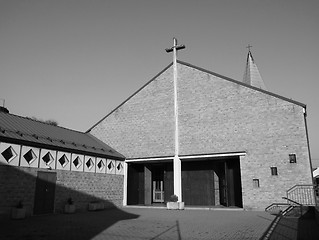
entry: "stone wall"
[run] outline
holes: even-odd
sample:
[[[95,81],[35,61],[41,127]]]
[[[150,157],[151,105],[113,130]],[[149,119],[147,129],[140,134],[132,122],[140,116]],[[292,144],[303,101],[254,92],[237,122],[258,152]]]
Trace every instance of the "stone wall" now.
[[[83,211],[87,209],[89,202],[96,201],[103,202],[106,207],[121,207],[123,202],[123,175],[107,174],[76,172],[60,170],[53,170],[52,172],[56,172],[57,176],[55,191],[55,195],[54,206],[55,212],[62,212],[68,198],[72,198],[77,209],[77,211]],[[49,170],[36,168],[16,167],[0,164],[0,216],[7,216],[10,214],[12,207],[16,206],[20,200],[22,200],[28,215],[32,215],[34,206],[37,172],[40,171],[44,172]]]

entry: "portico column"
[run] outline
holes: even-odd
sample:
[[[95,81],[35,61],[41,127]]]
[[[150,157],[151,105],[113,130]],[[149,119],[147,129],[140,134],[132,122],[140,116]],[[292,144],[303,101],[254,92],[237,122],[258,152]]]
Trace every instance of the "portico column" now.
[[[174,156],[173,165],[174,183],[174,193],[177,197],[178,195],[178,201],[181,202],[182,200],[182,194],[181,177],[181,161],[178,156]]]

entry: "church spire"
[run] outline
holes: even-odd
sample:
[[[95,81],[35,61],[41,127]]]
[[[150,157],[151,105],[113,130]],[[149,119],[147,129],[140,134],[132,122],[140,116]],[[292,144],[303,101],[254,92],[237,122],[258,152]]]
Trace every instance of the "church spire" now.
[[[247,59],[244,76],[243,78],[243,82],[252,86],[262,89],[267,90],[265,85],[262,79],[258,69],[251,52],[250,49],[253,46],[249,45],[248,46],[248,52]]]

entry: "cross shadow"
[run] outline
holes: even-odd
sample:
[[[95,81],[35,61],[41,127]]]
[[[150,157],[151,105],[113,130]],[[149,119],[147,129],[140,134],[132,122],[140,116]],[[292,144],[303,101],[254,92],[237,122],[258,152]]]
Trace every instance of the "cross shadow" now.
[[[179,224],[179,222],[180,221],[176,220],[176,225],[174,225],[162,232],[155,236],[150,239],[151,240],[162,239],[162,237],[164,238],[166,237],[162,236],[169,232],[174,230],[176,228],[177,235],[177,239],[180,240],[182,240],[181,235]]]
[[[44,169],[30,168],[19,168],[6,165],[0,164],[0,239],[69,239],[86,240],[91,239],[119,221],[137,218],[140,216],[123,211],[117,206],[122,200],[123,194],[122,189],[117,187],[123,185],[119,175],[112,175],[92,173],[76,173],[69,171],[58,170],[50,171]],[[57,176],[57,180],[54,189],[54,197],[53,201],[54,207],[51,212],[49,207],[49,214],[34,214],[36,204],[41,207],[47,201],[51,201],[44,197],[40,198],[36,197],[36,190],[39,184],[38,171],[45,172],[56,172]],[[23,202],[23,208],[25,208],[27,217],[21,220],[11,219],[11,213],[21,199]],[[64,214],[64,208],[67,203],[68,198],[72,198],[76,207],[76,213],[72,214]],[[96,211],[88,211],[88,205],[93,202],[98,202],[103,205],[104,210]],[[74,184],[72,188],[64,185],[66,182]],[[40,184],[53,184],[42,179]],[[74,178],[73,181],[66,178]]]

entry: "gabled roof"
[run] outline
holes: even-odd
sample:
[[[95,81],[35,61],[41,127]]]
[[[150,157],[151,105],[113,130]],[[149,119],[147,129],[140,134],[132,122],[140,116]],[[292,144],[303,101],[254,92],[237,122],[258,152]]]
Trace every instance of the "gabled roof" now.
[[[193,68],[198,70],[215,76],[220,78],[243,86],[269,95],[280,99],[300,106],[304,108],[306,108],[306,104],[290,99],[274,93],[268,91],[251,85],[243,82],[232,79],[216,73],[196,66],[179,60],[177,60],[177,63]],[[171,63],[166,67],[159,73],[139,89],[130,96],[123,102],[109,113],[90,128],[85,132],[88,133],[95,127],[110,115],[123,105],[139,92],[164,72],[174,64],[172,63]]]
[[[251,51],[249,51],[247,57],[246,65],[243,80],[243,82],[249,85],[262,89],[267,90],[267,89],[264,83],[263,79],[262,79],[256,64],[251,53]]]
[[[90,134],[80,132],[57,126],[50,125],[45,123],[28,118],[19,116],[4,112],[0,112],[0,141],[4,141],[7,142],[51,149],[65,151],[102,157],[116,159],[124,159],[125,157],[113,149]]]

